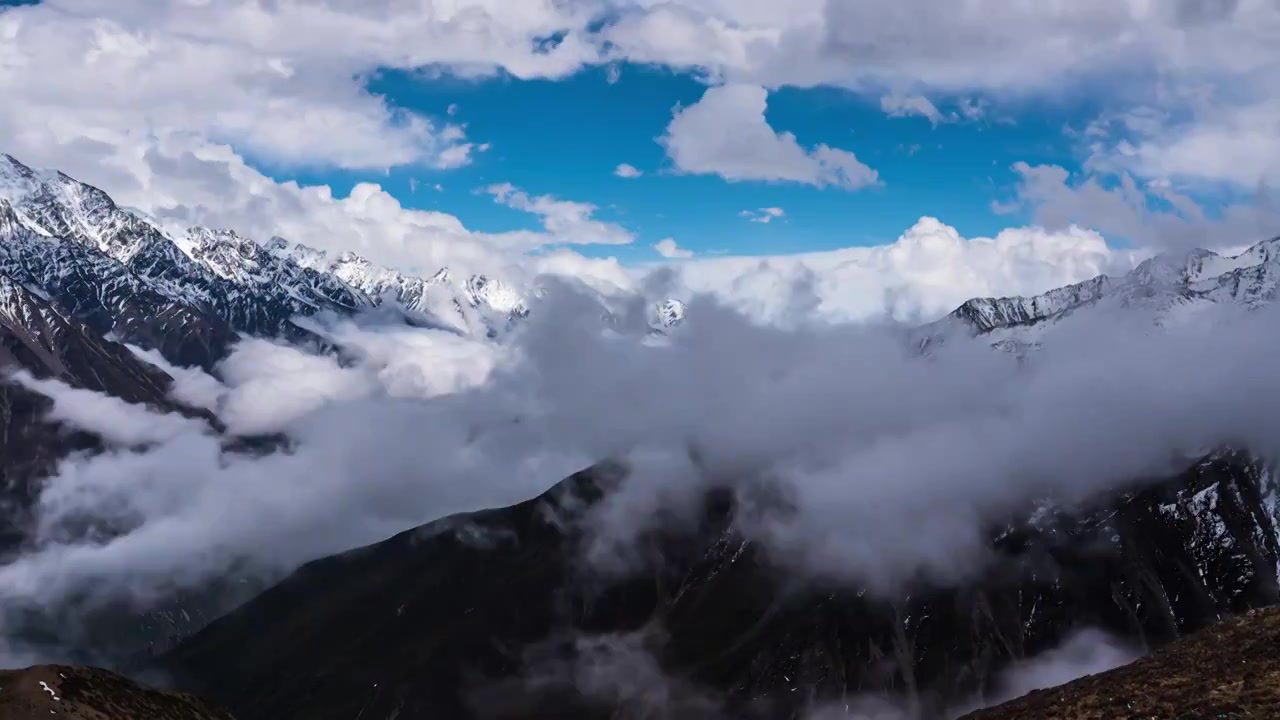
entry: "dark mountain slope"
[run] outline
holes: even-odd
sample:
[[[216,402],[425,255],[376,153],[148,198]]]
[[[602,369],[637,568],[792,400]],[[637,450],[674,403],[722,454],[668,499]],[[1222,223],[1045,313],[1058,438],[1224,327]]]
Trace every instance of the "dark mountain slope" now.
[[[577,474],[542,497],[513,507],[442,521],[363,549],[311,563],[283,583],[199,632],[164,658],[165,668],[246,720],[324,720],[359,716],[411,718],[614,718],[797,717],[810,703],[884,692],[905,698],[928,714],[987,687],[1003,666],[1054,647],[1080,626],[1099,627],[1148,646],[1159,646],[1225,615],[1276,600],[1275,488],[1270,474],[1241,455],[1209,458],[1179,476],[1153,483],[1143,492],[1114,495],[1089,508],[1036,513],[1037,519],[992,534],[996,563],[961,588],[919,584],[896,598],[878,599],[854,589],[804,584],[732,528],[733,503],[727,492],[710,495],[701,527],[656,533],[645,542],[663,561],[655,570],[608,578],[589,573],[581,561],[576,517],[622,476],[616,467]]]
[[[234,720],[231,716],[190,695],[163,692],[142,686],[124,677],[102,670],[80,667],[48,665],[13,671],[0,671],[0,718],[7,720],[44,720],[51,717],[74,720]]]
[[[1250,612],[1199,631],[1126,666],[1077,680],[1056,688],[1040,690],[1000,706],[969,714],[960,720],[1186,720],[1214,719],[1233,720],[1280,718],[1280,608]]]

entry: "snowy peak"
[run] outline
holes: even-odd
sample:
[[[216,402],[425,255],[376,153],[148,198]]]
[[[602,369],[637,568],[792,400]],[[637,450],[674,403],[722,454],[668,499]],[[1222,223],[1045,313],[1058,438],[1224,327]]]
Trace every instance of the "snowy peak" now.
[[[500,281],[490,279],[484,275],[474,275],[466,281],[467,296],[474,307],[485,308],[518,316],[526,315],[528,311],[522,298],[514,289]]]
[[[1160,316],[1176,308],[1199,303],[1235,302],[1248,305],[1275,300],[1280,283],[1280,237],[1262,241],[1236,256],[1224,256],[1200,248],[1183,254],[1163,254],[1145,260],[1126,275],[1116,278],[1102,275],[1081,283],[1055,289],[1033,297],[980,298],[967,301],[941,322],[962,324],[980,335],[999,330],[1009,331],[1058,320],[1081,308],[1104,300],[1124,307],[1151,311],[1160,322]]]
[[[0,198],[15,202],[37,191],[42,182],[34,171],[7,154],[0,154]]]
[[[1073,308],[1099,299],[1111,289],[1113,281],[1105,274],[1087,281],[1055,289],[1043,294],[1031,297],[977,298],[967,301],[948,317],[960,320],[976,329],[980,333],[1006,327],[1031,325],[1059,315]]]
[[[412,313],[423,313],[461,330],[490,334],[504,326],[509,318],[527,315],[527,309],[523,299],[515,289],[500,281],[479,274],[457,283],[448,268],[442,268],[428,278],[418,277],[376,264],[358,253],[346,250],[332,260],[326,252],[299,243],[290,247],[287,241],[276,237],[269,245],[269,252],[278,258],[285,258],[297,265],[330,275],[367,296],[375,303],[393,303]]]
[[[670,298],[660,303],[655,307],[655,311],[658,323],[661,327],[668,328],[677,325],[684,320],[687,312],[687,307],[684,302],[674,298]]]
[[[320,250],[273,236],[264,245],[229,230],[194,227],[176,236],[145,216],[119,208],[105,192],[60,173],[35,170],[8,155],[0,156],[0,232],[23,239],[6,253],[25,282],[56,285],[55,301],[70,308],[94,308],[99,326],[115,327],[119,308],[129,304],[125,295],[146,294],[150,306],[182,307],[182,314],[204,314],[244,334],[291,337],[301,330],[291,319],[324,311],[347,313],[389,301],[465,332],[490,334],[527,310],[515,289],[482,275],[455,282],[446,268],[425,279],[380,266],[351,251],[331,256]],[[87,287],[61,277],[74,255],[96,268]]]
[[[292,335],[300,330],[291,318],[328,310],[346,313],[388,301],[466,332],[492,333],[528,312],[524,300],[512,286],[483,274],[455,280],[445,267],[425,279],[380,266],[351,251],[333,257],[320,250],[273,236],[264,245],[229,230],[194,227],[176,236],[143,215],[119,208],[105,192],[61,173],[33,170],[9,155],[0,156],[0,200],[7,202],[0,216],[0,232],[23,234],[22,259],[9,252],[31,278],[56,278],[68,255],[85,254],[61,245],[69,242],[82,247],[93,265],[112,278],[110,290],[95,282],[96,308],[120,307],[125,300],[113,294],[147,292],[190,313],[212,315],[238,332],[256,335]],[[59,299],[69,307],[87,307],[84,297]],[[61,250],[40,249],[33,239],[42,237]]]

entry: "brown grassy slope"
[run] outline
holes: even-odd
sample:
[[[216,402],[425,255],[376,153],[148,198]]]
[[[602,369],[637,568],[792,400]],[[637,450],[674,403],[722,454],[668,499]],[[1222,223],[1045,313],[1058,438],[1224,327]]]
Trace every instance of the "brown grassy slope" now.
[[[58,718],[65,720],[234,720],[231,715],[220,711],[191,695],[163,692],[142,686],[126,678],[107,671],[93,668],[47,665],[20,670],[0,671],[0,720],[28,720]]]
[[[1047,690],[1040,690],[1006,704],[969,714],[960,720],[1280,720],[1280,607],[1251,612],[1222,622],[1173,643],[1134,663]]]

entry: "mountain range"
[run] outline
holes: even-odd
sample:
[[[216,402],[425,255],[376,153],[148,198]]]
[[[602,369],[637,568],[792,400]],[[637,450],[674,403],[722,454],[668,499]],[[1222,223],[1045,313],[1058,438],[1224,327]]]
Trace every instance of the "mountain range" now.
[[[518,505],[443,520],[303,567],[231,611],[224,588],[159,599],[152,607],[99,608],[85,655],[133,672],[155,673],[215,700],[240,720],[372,718],[796,718],[818,704],[841,704],[869,694],[893,696],[921,717],[940,717],[949,707],[998,692],[1003,671],[1061,643],[1082,627],[1100,628],[1143,648],[1156,648],[1221,619],[1280,600],[1280,485],[1272,468],[1240,448],[1209,452],[1175,473],[1097,495],[1084,505],[987,519],[995,565],[962,583],[919,582],[887,598],[850,585],[799,584],[786,566],[737,528],[740,506],[727,486],[708,490],[694,525],[656,530],[643,541],[661,561],[623,576],[598,577],[580,567],[583,519],[629,472],[625,464],[601,463]],[[262,244],[227,230],[192,228],[180,233],[114,203],[104,192],[59,173],[36,171],[0,155],[0,367],[222,425],[215,416],[171,399],[172,378],[130,351],[124,343],[157,350],[172,364],[213,370],[242,334],[305,343],[314,341],[295,317],[393,306],[407,320],[480,336],[495,336],[536,308],[537,293],[480,275],[457,279],[444,268],[423,279],[383,268],[349,252],[334,256],[275,237]],[[1280,277],[1280,237],[1228,258],[1203,250],[1151,258],[1123,276],[1097,278],[1032,297],[973,299],[912,335],[923,346],[960,334],[981,336],[997,347],[1023,351],[1074,318],[1109,306],[1171,324],[1210,304],[1262,305],[1274,301]],[[104,439],[55,420],[49,399],[15,376],[0,380],[1,553],[21,550],[40,483],[67,453],[102,449]],[[35,608],[28,635],[57,637],[59,611]],[[663,327],[680,323],[688,309],[670,299],[656,309]],[[272,439],[227,439],[226,452],[264,452]]]
[[[304,332],[290,319],[326,311],[349,313],[393,301],[405,311],[462,332],[496,333],[506,319],[527,313],[523,298],[507,284],[478,274],[457,280],[444,267],[425,279],[382,268],[351,252],[330,259],[326,253],[276,237],[263,245],[228,230],[193,227],[180,234],[171,233],[145,215],[119,207],[105,192],[58,172],[34,171],[6,154],[0,156],[0,273],[38,292],[95,331],[140,346],[159,350],[176,364],[209,368],[224,356],[238,334],[296,338]]]

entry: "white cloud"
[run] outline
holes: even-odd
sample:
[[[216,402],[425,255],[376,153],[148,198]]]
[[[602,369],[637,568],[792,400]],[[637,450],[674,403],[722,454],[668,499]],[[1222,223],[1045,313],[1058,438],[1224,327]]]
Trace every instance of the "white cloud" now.
[[[1085,494],[1169,469],[1171,453],[1241,441],[1262,452],[1274,452],[1280,378],[1267,370],[1280,360],[1280,338],[1273,332],[1277,309],[1215,313],[1204,322],[1156,331],[1147,318],[1082,325],[1085,336],[1053,342],[1025,361],[957,337],[925,361],[893,331],[810,321],[791,328],[761,326],[702,297],[691,298],[688,322],[661,344],[647,343],[647,324],[622,321],[603,329],[596,299],[552,285],[544,305],[497,355],[475,342],[414,328],[340,324],[326,330],[353,352],[351,368],[261,356],[266,345],[243,346],[243,364],[228,373],[228,386],[259,396],[254,413],[276,403],[299,412],[279,421],[294,442],[290,450],[255,458],[222,454],[215,439],[193,428],[144,451],[65,460],[40,497],[40,536],[29,552],[0,569],[0,599],[55,599],[64,591],[171,588],[219,574],[230,567],[286,570],[307,559],[379,539],[446,513],[518,502],[599,457],[633,457],[636,471],[597,530],[603,543],[632,541],[651,515],[617,510],[695,497],[709,478],[778,482],[787,489],[794,513],[759,527],[745,520],[742,528],[785,556],[798,573],[810,570],[884,591],[921,572],[950,580],[982,565],[986,516],[1003,516],[1031,498],[1052,495],[1067,503]],[[88,543],[68,541],[67,531],[88,514],[127,529],[117,539]],[[937,232],[903,245],[945,258],[934,246],[955,245]],[[304,408],[291,398],[314,399],[318,387],[327,401]],[[706,474],[691,465],[688,448],[696,448]]]
[[[126,345],[130,351],[140,358],[158,367],[174,379],[170,392],[171,397],[179,402],[194,408],[201,408],[217,412],[225,392],[225,388],[219,380],[200,369],[177,366],[170,363],[156,350],[144,349],[131,345]]]
[[[1150,127],[1096,139],[1100,157],[1142,178],[1222,181],[1246,188],[1276,176],[1280,150],[1274,143],[1280,61],[1270,38],[1280,33],[1280,7],[1255,0],[1158,4],[1101,0],[1009,7],[995,0],[941,6],[928,0],[905,0],[884,6],[844,0],[798,0],[793,3],[623,0],[612,4],[614,22],[597,25],[601,1],[532,0],[515,11],[496,0],[261,3],[248,0],[158,5],[150,0],[52,0],[0,13],[0,133],[6,150],[37,166],[59,168],[103,187],[122,202],[174,221],[230,226],[261,239],[276,234],[335,249],[348,247],[377,260],[424,272],[443,264],[505,266],[512,243],[489,243],[464,230],[454,217],[407,211],[369,185],[351,199],[271,180],[244,162],[379,169],[402,164],[457,166],[489,146],[469,140],[446,109],[439,119],[401,111],[364,89],[362,79],[379,67],[484,75],[500,67],[519,78],[564,76],[588,64],[636,61],[698,69],[714,81],[727,83],[681,115],[689,144],[669,134],[675,168],[735,177],[849,186],[875,181],[874,173],[843,150],[805,148],[763,120],[764,87],[838,85],[879,99],[887,88],[908,88],[935,108],[945,100],[963,115],[999,113],[1002,97],[1070,93],[1079,86],[1125,110],[1152,107],[1167,119]],[[535,51],[532,39],[566,29],[565,41]],[[721,122],[694,111],[716,103],[731,114]],[[734,132],[759,139],[758,148],[739,145]]]
[[[1195,121],[1176,123],[1164,121],[1141,127],[1127,126],[1133,132],[1131,138],[1122,138],[1099,152],[1110,162],[1146,177],[1221,182],[1249,189],[1260,183],[1280,184],[1280,114],[1280,101],[1272,97],[1252,103],[1231,107],[1217,106],[1201,111]],[[1275,89],[1280,91],[1280,81],[1276,81]]]
[[[1213,215],[1207,214],[1191,197],[1180,193],[1168,183],[1152,182],[1141,184],[1128,174],[1121,174],[1113,188],[1094,175],[1073,176],[1063,167],[1051,165],[1033,166],[1019,162],[1013,168],[1020,178],[1015,204],[999,204],[1000,210],[1026,206],[1034,211],[1039,222],[1051,228],[1059,228],[1074,224],[1085,224],[1113,237],[1126,238],[1144,247],[1174,249],[1235,247],[1275,236],[1280,224],[1280,196],[1264,187],[1248,202],[1229,204]],[[1154,204],[1148,196],[1162,200],[1162,205]]]
[[[850,152],[821,144],[809,149],[802,147],[793,134],[773,130],[765,116],[767,91],[761,86],[732,84],[707,89],[702,98],[690,107],[676,110],[661,142],[678,172],[693,174],[715,174],[729,181],[767,181],[800,183],[819,187],[832,186],[853,190],[878,183],[878,174]]]
[[[884,112],[892,117],[900,117],[919,116],[927,118],[934,127],[948,119],[929,99],[921,95],[900,95],[894,94],[883,96],[880,101],[880,107]]]
[[[144,405],[134,404],[93,391],[73,387],[56,380],[35,378],[25,371],[12,374],[11,378],[28,389],[51,398],[54,402],[49,418],[98,435],[108,442],[128,446],[165,442],[186,434],[204,434],[212,432],[206,422],[174,413],[162,413]]]
[[[598,208],[594,204],[561,200],[549,195],[531,196],[507,182],[489,186],[483,190],[493,196],[495,201],[521,211],[539,216],[546,231],[544,236],[533,236],[533,246],[555,243],[623,245],[631,243],[636,238],[632,233],[619,225],[597,220],[592,217]],[[518,233],[508,233],[506,238],[523,239],[525,235]]]
[[[874,320],[888,316],[905,321],[930,321],[952,310],[971,297],[1030,295],[1104,274],[1129,270],[1142,255],[1111,248],[1099,234],[1073,227],[1051,232],[1035,227],[1006,229],[993,238],[963,238],[955,229],[927,216],[906,231],[892,244],[786,256],[701,258],[677,266],[677,284],[690,290],[709,292],[759,320],[787,320],[807,313],[837,321]]]
[[[771,8],[766,2],[708,3],[695,0],[675,0],[632,14],[606,32],[617,53],[645,61],[708,68],[712,76],[732,82],[772,87],[834,85],[881,97],[884,88],[916,88],[911,110],[935,119],[939,99],[956,100],[959,113],[969,119],[1009,98],[1085,93],[1117,108],[1157,107],[1184,119],[1177,125],[1134,144],[1143,164],[1133,169],[1152,176],[1176,171],[1195,178],[1225,179],[1247,187],[1276,174],[1280,159],[1273,126],[1280,118],[1274,99],[1280,89],[1280,58],[1269,39],[1280,33],[1280,6],[1261,0],[1189,0],[1175,3],[1087,0],[1067,4],[1033,3],[1012,7],[998,0],[942,5],[930,0],[906,0],[889,4],[842,0],[805,0]],[[907,108],[892,95],[888,106]]]
[[[624,178],[635,178],[640,177],[644,173],[633,166],[625,163],[621,163],[615,168],[614,173],[616,176]]]
[[[691,258],[694,254],[693,252],[680,247],[673,238],[664,238],[654,245],[655,250],[663,257],[669,259],[684,259]]]
[[[748,218],[751,222],[767,224],[774,220],[785,216],[785,212],[782,208],[776,207],[764,207],[755,211],[745,210],[738,214],[742,217]]]
[[[448,168],[468,163],[471,146],[458,128],[391,107],[381,98],[365,92],[358,79],[359,29],[341,46],[352,54],[331,51],[329,62],[320,63],[319,48],[307,45],[305,25],[315,30],[328,19],[323,9],[268,12],[249,3],[233,1],[200,8],[188,4],[167,12],[150,12],[145,2],[80,4],[74,12],[63,12],[53,3],[3,13],[0,23],[0,90],[27,110],[0,112],[0,134],[9,139],[11,151],[28,157],[39,151],[41,163],[76,154],[75,145],[88,141],[140,149],[152,138],[174,134],[217,138],[267,162],[304,165],[318,163],[367,170],[412,163]],[[261,33],[249,39],[236,30],[238,22],[252,22]],[[47,71],[62,78],[55,89],[40,80]],[[255,41],[279,34],[280,43],[256,48]],[[288,34],[282,22],[300,23]]]

